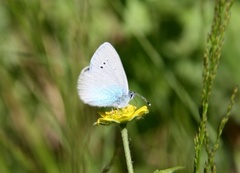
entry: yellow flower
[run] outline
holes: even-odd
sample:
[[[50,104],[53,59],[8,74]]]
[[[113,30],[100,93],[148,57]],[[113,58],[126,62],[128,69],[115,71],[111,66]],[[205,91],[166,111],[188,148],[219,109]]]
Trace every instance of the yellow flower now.
[[[149,111],[147,107],[148,106],[143,106],[138,109],[134,106],[132,105],[128,105],[127,107],[120,109],[113,110],[108,112],[99,112],[101,118],[98,119],[97,122],[94,123],[94,125],[108,125],[114,123],[121,124],[126,123],[133,120],[134,119],[139,119],[143,117],[143,115],[147,114]]]

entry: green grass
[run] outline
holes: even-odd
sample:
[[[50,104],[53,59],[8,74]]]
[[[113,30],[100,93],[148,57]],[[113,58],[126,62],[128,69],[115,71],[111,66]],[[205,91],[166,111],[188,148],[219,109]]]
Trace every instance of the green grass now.
[[[119,53],[129,81],[130,89],[136,91],[145,97],[151,102],[150,113],[146,115],[144,119],[130,123],[128,127],[133,166],[136,173],[152,172],[178,166],[184,167],[180,172],[193,172],[195,151],[194,142],[199,131],[198,127],[201,121],[198,108],[204,105],[202,98],[202,89],[207,86],[202,84],[203,62],[206,58],[206,47],[213,52],[217,52],[215,48],[222,46],[218,55],[221,55],[217,73],[213,70],[215,80],[211,85],[211,97],[207,98],[207,123],[202,126],[202,131],[207,125],[209,145],[214,146],[215,139],[218,139],[218,149],[214,157],[217,173],[234,172],[240,172],[239,163],[239,145],[236,140],[240,136],[239,127],[240,118],[239,99],[235,100],[230,120],[224,129],[221,137],[217,137],[219,133],[218,127],[223,117],[228,116],[228,107],[233,89],[239,82],[239,60],[240,54],[239,47],[240,43],[239,34],[240,27],[239,20],[240,3],[236,1],[230,10],[231,14],[228,26],[220,34],[222,38],[210,44],[208,34],[211,30],[214,13],[214,3],[210,1],[192,1],[188,0],[176,1],[92,1],[83,0],[77,1],[66,1],[54,0],[50,1],[8,0],[2,0],[0,7],[0,118],[0,173],[24,173],[41,172],[55,173],[62,172],[66,173],[105,172],[121,173],[127,171],[121,138],[120,129],[116,126],[92,126],[98,117],[97,113],[98,109],[84,105],[79,99],[76,87],[78,76],[82,68],[87,66],[93,53],[99,45],[106,41],[111,42]],[[206,161],[213,165],[212,161],[208,159],[212,152],[205,152],[203,140],[201,145],[200,168],[202,173]],[[135,98],[132,103],[142,105],[141,100]],[[216,45],[213,50],[210,45]],[[217,27],[215,34],[219,31]]]

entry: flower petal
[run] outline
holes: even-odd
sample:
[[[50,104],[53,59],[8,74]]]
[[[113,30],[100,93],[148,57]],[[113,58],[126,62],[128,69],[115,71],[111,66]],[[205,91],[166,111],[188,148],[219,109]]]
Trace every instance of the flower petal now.
[[[120,109],[118,109],[106,112],[99,112],[101,118],[98,119],[97,122],[94,123],[94,125],[109,125],[113,123],[122,124],[122,123],[126,123],[135,119],[139,119],[143,117],[143,115],[147,114],[149,111],[147,107],[148,106],[143,106],[138,109],[134,106],[132,105],[128,105],[127,107]]]

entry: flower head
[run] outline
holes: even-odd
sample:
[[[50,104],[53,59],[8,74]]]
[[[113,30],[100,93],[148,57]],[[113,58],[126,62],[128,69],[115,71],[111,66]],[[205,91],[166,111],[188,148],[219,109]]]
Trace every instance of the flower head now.
[[[108,125],[114,123],[121,124],[126,123],[133,120],[134,119],[139,119],[143,117],[143,115],[147,114],[149,111],[147,107],[148,106],[143,106],[137,109],[138,108],[132,105],[128,105],[127,107],[120,109],[118,109],[106,112],[99,112],[101,118],[98,119],[97,122],[94,123],[94,125]]]

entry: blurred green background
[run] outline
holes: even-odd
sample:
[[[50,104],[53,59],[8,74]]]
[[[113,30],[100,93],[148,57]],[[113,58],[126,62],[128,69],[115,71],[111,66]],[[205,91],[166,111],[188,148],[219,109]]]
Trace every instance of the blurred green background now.
[[[145,97],[151,102],[150,113],[146,115],[144,119],[130,123],[128,127],[135,173],[150,173],[157,169],[164,169],[176,166],[182,166],[186,168],[180,172],[193,172],[194,145],[193,139],[197,131],[199,119],[198,110],[201,100],[203,54],[205,47],[207,34],[210,30],[214,7],[214,2],[210,0],[171,0],[118,0],[114,1],[62,0],[1,0],[0,5],[0,142],[0,173],[59,173],[88,173],[107,172],[118,173],[127,172],[120,133],[120,129],[116,125],[95,127],[93,124],[99,116],[96,112],[100,110],[83,104],[80,100],[76,89],[78,76],[82,68],[88,65],[92,55],[99,45],[106,41],[110,42],[115,47],[119,54],[128,77],[130,89],[139,93]],[[227,32],[218,74],[213,87],[213,91],[210,102],[208,127],[213,141],[215,138],[215,132],[222,116],[226,112],[232,90],[240,82],[240,35],[240,2],[236,1],[232,8],[232,14]],[[237,99],[231,118],[224,130],[220,148],[216,156],[217,172],[222,173],[240,173],[240,118],[239,99]],[[131,103],[142,105],[142,101],[136,97]]]

